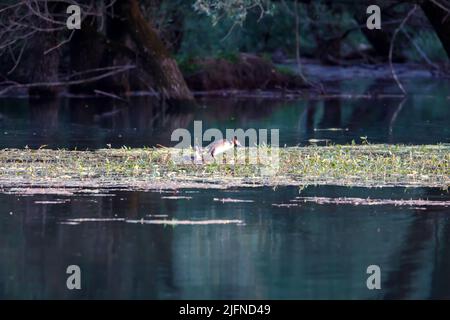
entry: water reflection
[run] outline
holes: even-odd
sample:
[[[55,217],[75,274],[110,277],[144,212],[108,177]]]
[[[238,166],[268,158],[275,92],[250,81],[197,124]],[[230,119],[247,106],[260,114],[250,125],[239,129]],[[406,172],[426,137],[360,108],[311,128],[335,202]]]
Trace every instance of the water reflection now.
[[[205,191],[191,190],[178,192],[193,198],[180,200],[162,199],[167,193],[149,192],[115,192],[107,196],[88,196],[36,195],[32,196],[0,195],[3,205],[0,211],[0,298],[128,298],[132,299],[155,298],[323,298],[450,298],[449,276],[447,271],[450,239],[448,213],[448,207],[429,207],[425,210],[409,206],[359,206],[307,203],[291,208],[273,207],[272,203],[288,202],[298,196],[298,189],[289,187],[278,189],[245,189],[222,191]],[[245,225],[183,225],[173,226],[130,224],[122,222],[84,222],[77,225],[59,224],[68,218],[116,218],[141,219],[150,214],[165,214],[167,219],[187,220],[216,219],[237,219],[245,221]],[[388,189],[370,189],[372,198],[450,200],[448,193],[434,189]],[[302,196],[365,197],[368,190],[363,188],[311,187],[302,192]],[[65,268],[70,264],[78,264],[83,270],[82,292],[73,292],[65,289]],[[366,267],[372,264],[378,264],[382,270],[382,291],[369,291],[366,287]],[[213,198],[229,198],[251,200],[255,202],[219,202]],[[71,200],[60,204],[35,203],[62,198]]]
[[[448,273],[450,249],[449,208],[444,206],[427,207],[395,206],[356,206],[331,204],[303,203],[295,207],[274,207],[273,203],[287,203],[299,196],[297,188],[280,188],[276,190],[260,188],[218,191],[186,190],[178,193],[138,192],[113,192],[106,195],[40,195],[24,196],[0,193],[0,298],[125,298],[129,299],[168,298],[309,298],[450,298],[450,277]],[[173,129],[186,128],[192,131],[194,120],[203,120],[203,128],[280,129],[280,145],[308,144],[310,139],[327,139],[334,143],[358,142],[363,135],[371,142],[420,144],[450,142],[448,84],[442,80],[438,83],[405,84],[410,91],[417,87],[417,94],[404,99],[386,96],[379,99],[342,99],[336,98],[301,100],[247,99],[229,97],[199,99],[196,105],[167,105],[145,96],[131,98],[129,102],[102,98],[78,98],[51,100],[0,99],[0,144],[1,148],[47,145],[52,148],[90,149],[126,146],[135,147],[176,144],[169,140]],[[306,188],[301,196],[309,196],[410,199],[450,200],[449,193],[434,189],[370,189],[330,187]],[[142,225],[119,221],[60,224],[70,218],[124,218],[133,220],[146,219],[149,215],[164,215],[164,219],[190,220],[221,219],[243,220],[245,225]],[[338,84],[344,92],[377,94],[396,93],[392,84],[358,82]],[[65,289],[66,267],[71,264],[81,265],[83,280],[81,293]],[[366,287],[366,267],[373,263],[382,268],[382,291],[369,291]],[[213,199],[236,198],[254,202],[221,202]],[[193,199],[174,200],[163,196],[187,196]]]
[[[447,97],[440,95],[416,95],[403,100],[397,97],[387,97],[380,99],[348,99],[330,98],[319,100],[289,100],[229,98],[207,98],[199,99],[197,105],[171,105],[163,104],[148,96],[134,97],[128,102],[103,98],[87,99],[75,98],[50,101],[31,101],[16,99],[0,99],[0,146],[5,147],[23,147],[27,145],[34,148],[46,145],[52,148],[90,149],[104,148],[109,144],[114,147],[128,146],[135,147],[162,145],[171,146],[177,144],[170,139],[173,129],[186,128],[192,131],[194,120],[203,120],[203,129],[216,128],[224,131],[228,128],[280,129],[280,145],[302,145],[309,144],[309,140],[328,140],[334,143],[349,143],[353,140],[359,143],[364,135],[371,143],[405,143],[409,144],[446,143],[450,142],[450,111]],[[334,128],[339,130],[320,130]]]

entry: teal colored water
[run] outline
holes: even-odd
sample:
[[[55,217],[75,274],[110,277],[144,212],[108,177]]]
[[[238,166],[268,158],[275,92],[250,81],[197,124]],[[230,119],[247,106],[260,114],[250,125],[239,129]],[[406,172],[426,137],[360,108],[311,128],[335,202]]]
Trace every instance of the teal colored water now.
[[[225,134],[225,129],[279,129],[280,146],[306,145],[315,140],[325,140],[331,143],[345,144],[354,141],[360,144],[362,136],[372,143],[394,143],[419,144],[450,143],[450,81],[432,79],[405,87],[415,93],[406,99],[383,96],[379,99],[334,98],[306,100],[248,99],[234,97],[199,99],[197,105],[162,106],[152,97],[134,97],[127,103],[117,100],[97,98],[91,99],[64,99],[47,102],[29,102],[25,99],[0,99],[0,147],[35,148],[45,145],[50,148],[91,149],[126,146],[135,147],[162,145],[174,146],[178,141],[171,141],[171,133],[178,128],[186,128],[193,133],[194,121],[202,121],[203,131],[216,127]],[[398,93],[398,89],[390,84],[378,83],[370,85],[363,81],[341,83],[340,91],[353,96],[364,93],[376,96]],[[330,131],[330,127],[341,130]]]
[[[76,196],[48,195],[22,196],[0,194],[0,298],[40,298],[203,299],[266,299],[329,299],[450,298],[449,258],[450,254],[450,207],[439,206],[425,207],[383,205],[379,206],[325,205],[314,203],[302,203],[296,207],[276,207],[271,204],[289,203],[300,195],[297,188],[288,187],[276,189],[198,190],[188,190],[175,193],[192,199],[164,199],[175,194],[152,192],[114,192],[101,196],[80,195]],[[398,199],[427,199],[431,201],[450,201],[449,193],[433,189],[376,189],[329,187],[308,187],[300,196],[389,198]],[[132,221],[141,219],[194,221],[219,220],[242,220],[241,224],[181,225],[169,226],[104,220],[124,218]],[[82,290],[70,292],[66,287],[66,267],[73,264],[80,266]],[[367,290],[367,266],[376,264],[381,268],[381,290]],[[104,221],[87,221],[76,224],[65,224],[69,219],[96,218]],[[255,202],[216,202],[213,198],[251,200]],[[67,200],[63,203],[44,203],[56,200]]]
[[[301,192],[295,187],[218,190],[188,190],[176,192],[138,192],[110,190],[96,194],[55,195],[47,194],[21,195],[2,190],[0,200],[0,299],[72,298],[171,299],[183,298],[254,299],[337,299],[450,298],[450,215],[449,192],[430,188],[410,189],[396,188],[372,189],[329,187],[309,187]],[[306,100],[246,99],[232,97],[199,99],[196,106],[161,106],[152,97],[133,97],[128,104],[117,100],[68,98],[44,102],[7,98],[0,99],[0,148],[37,148],[44,145],[50,148],[91,149],[127,146],[135,147],[176,144],[170,137],[174,129],[186,128],[192,131],[194,120],[201,120],[204,128],[280,129],[280,145],[304,145],[325,139],[332,143],[360,143],[363,136],[371,143],[433,144],[450,142],[449,84],[447,80],[430,80],[404,85],[415,93],[405,100],[386,96],[375,99],[335,98]],[[337,198],[342,197],[442,201],[448,205],[345,205],[296,202],[298,196]],[[379,82],[372,84],[355,81],[339,84],[341,91],[353,94],[370,93],[374,95],[397,93],[396,88]],[[66,267],[80,265],[82,290],[73,292],[66,288]],[[366,285],[368,265],[378,265],[381,269],[381,290],[368,290]],[[157,224],[162,220],[182,221],[186,224],[170,225]],[[215,199],[232,199],[231,203]],[[219,224],[230,219],[231,224]]]

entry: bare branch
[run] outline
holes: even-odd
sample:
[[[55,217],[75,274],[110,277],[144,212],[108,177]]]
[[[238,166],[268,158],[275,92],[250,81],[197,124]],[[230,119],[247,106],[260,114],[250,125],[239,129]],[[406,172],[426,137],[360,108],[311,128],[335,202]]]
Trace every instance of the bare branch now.
[[[100,75],[78,80],[63,81],[47,82],[31,83],[25,84],[15,83],[17,82],[6,81],[0,84],[0,86],[9,84],[10,85],[0,91],[0,96],[12,90],[17,89],[26,89],[40,87],[51,87],[66,86],[84,84],[94,82],[111,76],[120,73],[136,68],[134,65],[124,65],[126,66],[112,67],[113,70]]]
[[[392,38],[389,51],[389,62],[392,75],[398,86],[402,92],[402,93],[406,95],[407,93],[399,79],[395,70],[393,66],[393,64],[392,60],[395,41],[399,32],[404,26],[409,19],[415,12],[417,10],[418,6],[415,4],[411,10],[409,11],[407,15],[399,26],[395,31]]]

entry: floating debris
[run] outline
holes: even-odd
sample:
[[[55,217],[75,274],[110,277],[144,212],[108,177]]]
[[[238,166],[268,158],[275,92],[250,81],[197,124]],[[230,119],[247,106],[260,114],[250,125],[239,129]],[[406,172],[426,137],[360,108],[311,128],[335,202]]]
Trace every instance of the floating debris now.
[[[218,219],[212,220],[160,220],[148,220],[143,219],[139,220],[126,220],[127,223],[143,224],[147,224],[170,225],[214,225],[233,224],[242,225],[244,224],[242,220],[222,220]]]
[[[297,207],[300,205],[298,204],[283,204],[285,203],[279,204],[274,204],[276,203],[272,204],[272,206],[279,207],[288,207],[286,208],[293,207]]]
[[[63,224],[67,224],[72,225],[84,223],[89,222],[122,222],[138,224],[147,224],[170,225],[211,225],[234,224],[242,225],[244,224],[242,220],[222,220],[218,219],[210,220],[181,220],[171,219],[173,220],[165,219],[137,219],[137,220],[121,218],[74,218],[72,219],[67,219],[58,223]]]
[[[328,142],[332,141],[329,139],[309,139],[308,142],[313,143]]]
[[[97,197],[112,197],[117,196],[113,193],[105,193],[105,190],[95,189],[82,189],[80,190],[76,190],[77,196],[78,194],[83,195],[85,195]]]
[[[349,131],[349,129],[347,128],[314,128],[314,131]]]
[[[148,214],[145,216],[149,217],[160,218],[165,218],[169,216],[170,215],[164,214]]]
[[[170,194],[174,194],[174,190],[166,190],[161,189],[157,190],[150,190],[150,192],[158,193],[163,194],[163,193]]]
[[[87,193],[92,194],[97,193],[97,194],[101,192],[101,190],[97,189],[80,189],[82,190],[78,190],[77,193]]]
[[[5,192],[6,194],[25,195],[37,195],[44,194],[49,195],[47,194],[69,196],[74,195],[74,190],[61,188],[12,188]]]
[[[61,200],[43,201],[34,201],[35,204],[63,204],[71,201],[68,199],[59,199]]]
[[[406,206],[442,206],[446,207],[450,206],[450,201],[437,201],[417,199],[403,200],[405,199],[371,199],[344,197],[335,198],[323,197],[296,197],[296,199],[290,201],[295,202],[313,202],[319,204],[333,204],[366,205],[383,205]]]
[[[251,203],[255,201],[253,200],[238,199],[228,198],[214,198],[213,201],[219,201],[225,203],[225,202],[238,203]]]
[[[58,222],[58,224],[67,225],[79,225],[80,223],[81,222],[71,221],[62,221]]]
[[[192,199],[192,197],[186,196],[164,196],[160,198],[162,199],[166,199],[177,200],[184,199],[188,200]]]
[[[102,194],[100,189],[82,189],[70,187],[71,188],[57,188],[51,187],[47,188],[41,187],[14,187],[3,191],[6,194],[11,194],[23,196],[46,195],[72,196],[78,195],[79,196],[109,197],[116,196],[112,193],[106,193],[104,189]]]
[[[67,222],[76,222],[80,223],[87,222],[123,222],[127,220],[124,218],[71,218],[73,219],[68,219],[64,221]]]

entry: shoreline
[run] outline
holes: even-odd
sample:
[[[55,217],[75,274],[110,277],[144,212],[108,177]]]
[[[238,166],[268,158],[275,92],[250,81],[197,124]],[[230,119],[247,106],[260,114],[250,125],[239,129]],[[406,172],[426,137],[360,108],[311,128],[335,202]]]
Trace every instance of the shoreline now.
[[[396,88],[397,84],[393,78],[389,64],[385,63],[372,65],[368,64],[359,64],[347,66],[324,65],[315,60],[303,58],[303,66],[307,79],[325,84],[326,94],[319,92],[317,88],[301,86],[297,88],[286,88],[272,89],[256,88],[251,90],[242,88],[231,88],[211,90],[197,90],[190,88],[194,97],[228,97],[270,99],[320,99],[332,96],[345,99],[354,99],[358,98],[367,99],[375,99],[387,97],[401,99],[416,94],[416,92],[405,95],[400,92],[387,94],[367,92],[358,94],[342,91],[337,84],[355,80],[368,81],[392,82],[392,86]],[[413,80],[418,81],[432,80],[437,81],[450,81],[450,73],[443,68],[440,72],[413,62],[395,63],[393,66],[401,80],[409,81]],[[62,86],[62,89],[55,98],[108,98],[122,100],[132,97],[147,96],[159,97],[158,93],[151,91],[132,91],[125,93],[106,92],[99,90],[93,90],[93,93],[70,93],[67,87]],[[30,98],[26,89],[16,89],[4,94],[0,98]],[[282,63],[276,64],[276,67],[282,67],[291,70],[293,76],[297,74],[295,61],[287,60]]]

